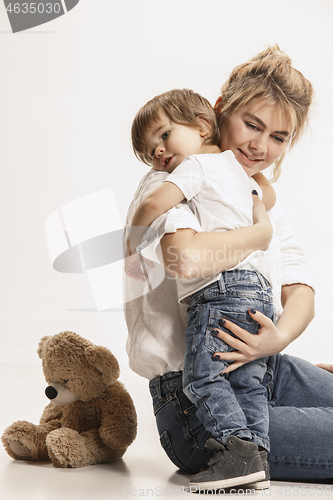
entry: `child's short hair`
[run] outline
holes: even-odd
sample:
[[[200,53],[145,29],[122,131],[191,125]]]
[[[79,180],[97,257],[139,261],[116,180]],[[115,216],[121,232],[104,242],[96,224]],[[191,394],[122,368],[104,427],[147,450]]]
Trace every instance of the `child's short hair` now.
[[[238,66],[234,69],[221,89],[221,100],[217,106],[219,128],[226,118],[254,99],[267,99],[277,105],[284,116],[291,120],[292,132],[289,144],[289,150],[299,140],[307,123],[309,109],[313,95],[313,89],[311,83],[297,70],[293,67],[290,57],[279,49],[278,45],[272,45],[247,62]],[[286,152],[275,162],[273,179],[276,180],[280,176],[281,166]]]
[[[200,128],[200,122],[196,119],[200,117],[204,118],[210,125],[210,131],[206,139],[207,144],[219,145],[220,135],[215,112],[212,106],[207,99],[189,89],[175,89],[156,96],[150,100],[139,110],[134,119],[131,130],[133,150],[137,158],[146,164],[151,166],[152,160],[148,155],[146,149],[146,134],[158,120],[162,110],[170,120],[175,123],[195,128]]]

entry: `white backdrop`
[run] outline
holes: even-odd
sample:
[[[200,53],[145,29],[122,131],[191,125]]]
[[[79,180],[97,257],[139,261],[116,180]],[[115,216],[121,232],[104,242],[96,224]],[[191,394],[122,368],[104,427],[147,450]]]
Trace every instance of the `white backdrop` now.
[[[333,302],[330,284],[333,276],[331,262],[332,242],[332,131],[333,99],[331,94],[333,74],[333,4],[331,0],[251,0],[170,0],[166,2],[155,0],[90,1],[82,0],[71,12],[49,23],[25,32],[12,34],[3,3],[0,2],[0,148],[1,170],[0,193],[0,267],[1,292],[0,301],[1,363],[39,363],[36,353],[39,337],[68,329],[109,347],[124,366],[128,363],[125,351],[126,327],[121,310],[96,312],[86,277],[82,274],[64,274],[53,271],[46,244],[45,221],[51,213],[70,201],[112,187],[123,222],[135,188],[147,169],[134,158],[130,142],[130,126],[135,112],[152,96],[175,87],[189,87],[201,93],[213,102],[232,68],[265,48],[267,44],[277,43],[291,56],[294,63],[314,85],[316,92],[310,131],[284,165],[283,174],[275,189],[283,197],[290,222],[306,251],[310,268],[317,280],[317,315],[309,328],[287,351],[315,362],[333,362],[331,314]]]

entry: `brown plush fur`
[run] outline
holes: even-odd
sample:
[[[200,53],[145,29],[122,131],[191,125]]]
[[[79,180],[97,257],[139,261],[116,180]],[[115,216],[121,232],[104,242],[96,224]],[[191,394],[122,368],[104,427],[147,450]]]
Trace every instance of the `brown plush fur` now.
[[[89,341],[72,332],[62,332],[57,335],[42,337],[37,352],[42,361],[45,379],[50,386],[54,385],[58,388],[59,394],[63,392],[77,400],[64,404],[56,404],[57,398],[44,409],[39,425],[23,421],[17,421],[7,428],[2,437],[2,441],[8,454],[14,459],[37,460],[51,460],[56,467],[81,467],[99,463],[112,462],[122,457],[128,447],[135,440],[137,428],[137,418],[133,401],[121,382],[117,380],[119,373],[119,365],[112,353],[104,347],[96,346]]]

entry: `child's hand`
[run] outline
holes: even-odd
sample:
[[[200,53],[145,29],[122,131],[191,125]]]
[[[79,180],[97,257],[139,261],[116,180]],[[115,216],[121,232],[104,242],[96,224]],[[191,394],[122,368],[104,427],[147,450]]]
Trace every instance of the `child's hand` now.
[[[253,223],[262,229],[263,245],[262,250],[267,250],[273,235],[273,228],[266,210],[264,203],[259,199],[258,195],[253,194]]]
[[[127,276],[137,281],[145,282],[146,274],[142,270],[141,265],[142,260],[144,263],[143,265],[147,264],[149,267],[154,268],[153,262],[141,256],[137,253],[134,254],[125,258],[125,272]]]

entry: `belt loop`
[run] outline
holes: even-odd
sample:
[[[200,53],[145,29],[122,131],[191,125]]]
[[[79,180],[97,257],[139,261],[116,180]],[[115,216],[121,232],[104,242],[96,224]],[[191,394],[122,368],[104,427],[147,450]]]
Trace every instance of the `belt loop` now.
[[[162,399],[161,388],[160,380],[160,376],[157,376],[155,379],[155,388],[157,396],[159,400]]]
[[[260,272],[256,269],[253,270],[256,272],[256,273],[263,289],[264,290],[268,289],[267,288],[267,284],[264,278]]]
[[[225,273],[221,273],[220,280],[219,278],[218,283],[219,289],[221,293],[225,293],[226,292],[226,288],[224,279],[223,274]]]

